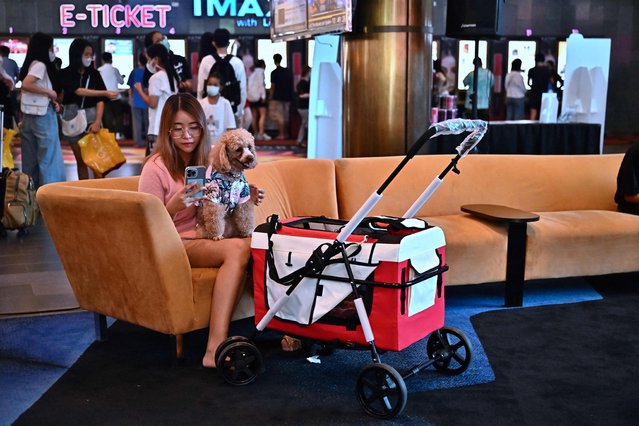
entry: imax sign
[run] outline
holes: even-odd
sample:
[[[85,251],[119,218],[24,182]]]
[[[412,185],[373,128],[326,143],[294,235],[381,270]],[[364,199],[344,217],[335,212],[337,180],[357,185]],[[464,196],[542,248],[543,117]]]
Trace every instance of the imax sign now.
[[[267,5],[266,12],[258,0],[193,0],[193,15],[196,17],[206,16],[211,17],[230,17],[234,18],[255,17],[259,18],[270,17],[270,10]]]

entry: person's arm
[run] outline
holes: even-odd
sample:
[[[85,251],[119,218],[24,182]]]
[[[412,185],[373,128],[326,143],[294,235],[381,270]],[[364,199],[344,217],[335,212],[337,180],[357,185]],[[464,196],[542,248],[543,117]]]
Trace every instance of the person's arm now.
[[[143,89],[141,83],[135,83],[134,87],[135,89],[143,100],[147,105],[148,107],[152,108],[156,108],[159,102],[159,97],[157,96],[153,96],[146,93]]]
[[[117,98],[118,94],[116,91],[106,90],[98,90],[89,88],[79,87],[75,92],[76,95],[80,97],[103,97],[111,99]]]
[[[636,195],[626,195],[624,196],[624,200],[630,203],[637,204],[639,204],[639,194],[634,194]]]
[[[118,84],[124,84],[124,80],[123,76],[118,69],[114,67],[113,69],[116,76],[116,77]]]
[[[177,213],[187,208],[193,201],[201,198],[194,195],[200,190],[195,182],[187,186],[183,186],[175,192],[171,198],[165,203],[165,199],[167,196],[166,189],[172,186],[168,183],[173,179],[170,175],[151,159],[144,166],[139,180],[138,191],[148,193],[157,197],[161,200],[172,219]]]
[[[235,118],[232,107],[229,101],[225,99],[225,105],[224,109],[225,119],[226,128],[223,130],[233,129],[237,128],[236,127],[236,123]]]
[[[57,93],[53,89],[49,89],[41,87],[37,85],[38,78],[31,74],[28,74],[24,79],[22,83],[22,87],[21,89],[29,92],[43,95],[48,96],[52,101],[56,101],[57,97]]]
[[[243,114],[244,109],[243,106],[246,105],[247,95],[247,80],[246,71],[243,63],[240,59],[234,68],[236,72],[236,76],[240,84],[241,100],[240,104],[243,108],[238,108],[238,114]]]
[[[92,133],[96,133],[99,132],[102,127],[102,120],[104,109],[104,101],[100,101],[96,103],[96,117],[95,121],[92,122],[88,129],[88,131]]]

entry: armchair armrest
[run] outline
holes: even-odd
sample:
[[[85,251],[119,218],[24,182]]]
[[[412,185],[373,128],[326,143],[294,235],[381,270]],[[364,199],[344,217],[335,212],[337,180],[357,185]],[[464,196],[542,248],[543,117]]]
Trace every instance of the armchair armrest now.
[[[152,195],[133,191],[105,188],[106,182],[101,182],[101,188],[88,187],[82,183],[77,185],[68,183],[45,185],[38,190],[37,197],[45,221],[77,300],[82,308],[140,325],[163,333],[174,334],[191,330],[195,318],[190,265],[180,238],[162,202]]]

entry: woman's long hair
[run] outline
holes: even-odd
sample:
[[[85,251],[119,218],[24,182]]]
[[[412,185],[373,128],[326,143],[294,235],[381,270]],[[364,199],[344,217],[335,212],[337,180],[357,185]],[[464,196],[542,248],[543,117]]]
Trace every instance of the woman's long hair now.
[[[53,38],[49,35],[39,32],[37,32],[30,38],[27,53],[19,75],[19,80],[23,81],[27,76],[31,63],[35,60],[42,62],[46,66],[48,75],[54,90],[58,92],[60,88],[57,76],[57,71],[54,64],[49,57],[49,52],[53,46]]]
[[[95,52],[93,48],[92,44],[85,39],[81,38],[75,38],[71,44],[69,48],[69,66],[74,72],[78,72],[85,67],[82,62],[83,53],[86,47],[91,47],[92,51]]]
[[[169,82],[171,91],[175,91],[176,89],[175,85],[179,82],[179,77],[169,57],[169,53],[167,49],[161,44],[154,44],[149,46],[147,50],[147,54],[150,60],[157,57],[160,61],[160,65],[164,68],[167,73],[169,77]]]
[[[162,111],[159,132],[154,149],[153,154],[159,154],[169,172],[175,181],[184,178],[184,170],[186,166],[206,165],[208,162],[207,158],[210,147],[209,133],[207,130],[206,117],[201,105],[193,95],[186,93],[181,93],[170,96],[165,103]],[[198,145],[192,154],[190,161],[186,164],[181,157],[169,133],[178,111],[183,111],[192,117],[201,126],[201,131]]]

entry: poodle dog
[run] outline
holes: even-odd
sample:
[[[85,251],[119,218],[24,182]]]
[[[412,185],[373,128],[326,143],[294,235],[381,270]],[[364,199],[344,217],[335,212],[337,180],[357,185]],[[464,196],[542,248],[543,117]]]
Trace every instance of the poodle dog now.
[[[204,188],[204,198],[198,209],[197,217],[198,221],[198,237],[216,240],[232,237],[245,237],[250,236],[254,228],[254,206],[250,199],[250,188],[242,171],[254,168],[257,164],[254,140],[253,136],[247,131],[243,129],[236,129],[224,132],[218,142],[211,150],[209,157],[210,164],[207,170]]]

